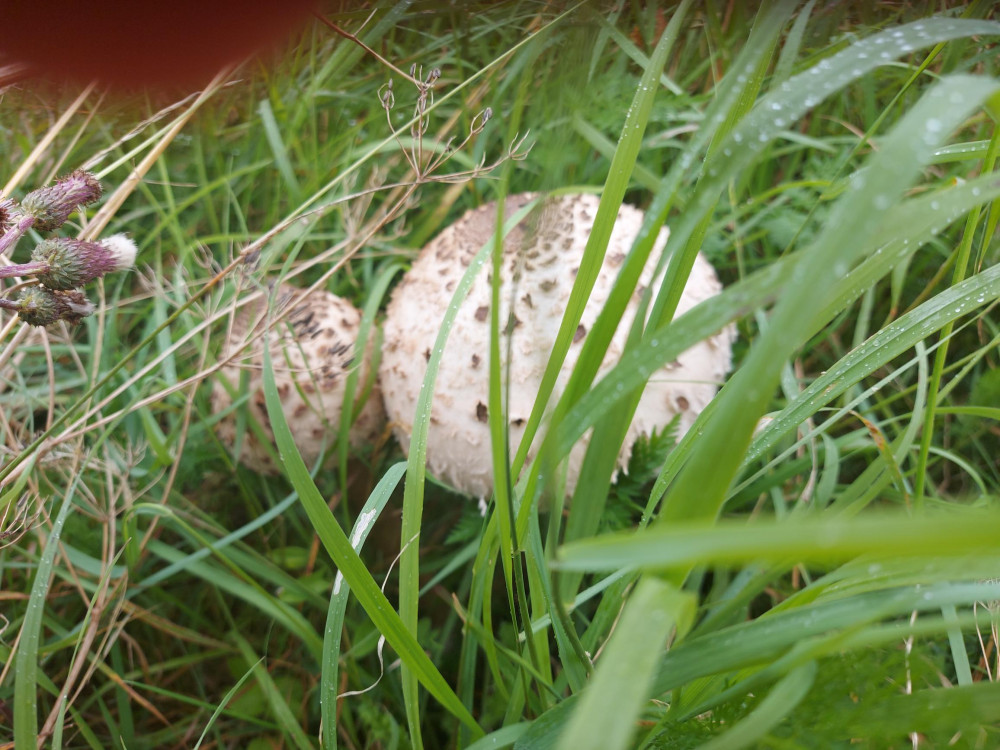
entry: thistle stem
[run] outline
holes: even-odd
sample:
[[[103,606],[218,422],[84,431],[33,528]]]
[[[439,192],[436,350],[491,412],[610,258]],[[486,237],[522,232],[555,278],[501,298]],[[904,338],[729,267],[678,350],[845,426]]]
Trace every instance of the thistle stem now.
[[[4,267],[0,267],[0,278],[7,278],[32,275],[50,270],[50,264],[43,261],[20,264],[16,264]]]
[[[21,238],[29,228],[34,224],[36,220],[34,216],[25,214],[18,219],[17,223],[12,226],[7,232],[0,237],[0,257]]]

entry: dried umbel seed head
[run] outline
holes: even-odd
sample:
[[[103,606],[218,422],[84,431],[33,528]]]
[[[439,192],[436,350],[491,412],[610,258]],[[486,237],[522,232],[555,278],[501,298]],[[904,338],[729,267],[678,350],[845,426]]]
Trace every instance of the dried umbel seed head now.
[[[216,382],[211,396],[212,413],[224,412],[240,394],[241,383],[245,381],[250,395],[245,410],[259,424],[272,450],[263,445],[252,427],[237,435],[237,413],[231,412],[218,422],[216,432],[222,442],[233,449],[240,440],[239,461],[260,473],[276,473],[278,469],[270,455],[275,445],[263,392],[263,347],[270,348],[276,386],[283,410],[303,459],[311,466],[338,439],[344,406],[346,381],[351,371],[358,368],[353,420],[348,437],[353,446],[374,442],[382,432],[386,419],[377,382],[370,384],[374,377],[371,358],[375,333],[372,329],[365,352],[359,357],[355,349],[362,314],[348,301],[321,289],[308,293],[284,283],[275,291],[274,310],[288,313],[248,347],[246,342],[267,325],[268,293],[261,290],[237,314],[230,337],[225,343],[221,356],[228,357],[241,350],[247,351],[220,370],[220,380]],[[358,397],[369,383],[372,388],[363,403]]]
[[[98,200],[102,193],[101,185],[94,175],[86,171],[78,170],[57,180],[54,185],[29,192],[21,202],[21,210],[35,219],[34,228],[40,231],[51,231],[61,226],[78,206],[90,204]]]
[[[32,253],[32,260],[37,263],[45,263],[48,269],[35,273],[37,279],[50,289],[59,290],[73,289],[84,285],[108,273],[123,270],[132,266],[136,256],[136,244],[123,233],[98,242],[61,238],[46,240],[40,243]]]
[[[16,311],[22,321],[30,325],[42,327],[50,325],[60,320],[64,320],[71,323],[78,323],[82,318],[93,314],[95,307],[80,290],[58,291],[39,286],[33,286],[23,290],[15,300],[0,299],[0,306]]]
[[[14,224],[14,217],[15,205],[13,201],[9,199],[0,199],[0,234],[7,232]]]

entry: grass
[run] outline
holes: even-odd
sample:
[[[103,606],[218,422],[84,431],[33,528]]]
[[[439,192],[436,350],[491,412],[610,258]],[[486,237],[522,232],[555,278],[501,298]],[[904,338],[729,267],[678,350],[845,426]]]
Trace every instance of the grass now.
[[[0,317],[0,577],[0,748],[318,747],[715,748],[761,747],[995,747],[1000,733],[997,639],[1000,417],[997,240],[1000,93],[992,3],[942,4],[937,15],[904,5],[769,3],[756,15],[741,4],[542,4],[525,1],[461,8],[428,3],[386,5],[363,27],[360,13],[328,17],[381,58],[317,21],[278,58],[221,77],[198,97],[106,97],[98,86],[74,91],[25,82],[0,93],[4,193],[17,196],[77,167],[95,171],[110,194],[68,230],[92,238],[127,230],[140,245],[138,271],[108,277],[88,291],[100,310],[75,328],[28,329],[11,316]],[[277,276],[347,296],[374,321],[413,252],[467,208],[513,192],[599,188],[602,202],[547,378],[554,381],[621,202],[643,206],[650,238],[665,221],[671,229],[664,283],[647,295],[649,317],[615,370],[595,375],[653,241],[638,241],[564,392],[542,391],[528,426],[541,440],[540,456],[504,452],[501,371],[495,367],[489,411],[497,492],[487,516],[426,476],[419,437],[406,458],[389,435],[357,451],[340,441],[321,470],[302,462],[278,408],[270,364],[264,381],[284,473],[266,477],[243,467],[217,438],[209,401],[227,327],[248,291]],[[613,483],[614,461],[644,383],[657,368],[731,321],[740,327],[733,375],[677,446],[655,439],[637,451],[627,479]],[[726,291],[674,320],[678,297],[699,249],[720,272]],[[561,506],[547,471],[591,428],[585,479]],[[492,320],[494,352],[504,345],[499,319]],[[417,436],[430,417],[426,401],[416,421]]]

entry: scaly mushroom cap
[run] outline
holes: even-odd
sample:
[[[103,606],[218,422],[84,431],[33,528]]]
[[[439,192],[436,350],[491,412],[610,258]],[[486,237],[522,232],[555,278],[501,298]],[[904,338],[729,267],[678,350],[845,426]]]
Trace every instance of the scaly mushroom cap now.
[[[361,315],[351,303],[329,292],[318,289],[307,295],[293,286],[282,284],[278,289],[274,310],[281,311],[291,305],[287,316],[258,338],[267,323],[268,291],[257,292],[241,309],[235,318],[231,336],[223,348],[222,357],[226,358],[242,350],[233,361],[219,371],[231,388],[218,381],[214,385],[211,400],[212,413],[221,412],[233,403],[230,389],[239,397],[241,373],[248,373],[250,399],[247,403],[248,414],[259,422],[273,447],[274,439],[267,413],[263,385],[263,348],[266,341],[270,348],[277,390],[297,446],[308,466],[314,463],[322,451],[333,445],[339,433],[346,381],[351,369],[357,366],[354,351]],[[354,447],[374,440],[380,433],[385,422],[382,400],[376,383],[350,431],[350,442]],[[243,434],[239,461],[262,473],[276,473],[278,468],[249,425]],[[216,433],[226,446],[236,446],[236,411],[225,416],[216,426]],[[358,382],[359,393],[370,375],[370,345],[361,361]]]
[[[500,318],[512,338],[508,414],[512,451],[517,449],[534,402],[598,208],[599,198],[593,194],[552,197],[505,237]],[[401,445],[408,450],[416,403],[434,342],[457,283],[475,255],[494,234],[496,204],[491,203],[469,212],[426,245],[394,292],[387,311],[380,379],[386,410]],[[488,497],[493,488],[488,417],[491,274],[480,272],[461,307],[447,341],[435,387],[427,446],[427,465],[432,474],[463,493],[480,498]],[[619,455],[619,466],[625,467],[637,437],[665,428],[679,414],[679,434],[683,434],[714,395],[731,366],[731,346],[736,330],[729,327],[686,351],[650,377]],[[557,382],[554,400],[561,395],[587,335],[605,304],[619,270],[640,229],[644,213],[625,204],[620,208],[601,270]],[[653,259],[643,273],[600,369],[598,378],[619,362],[644,289],[652,283]],[[711,265],[699,254],[678,307],[678,315],[722,290]],[[570,452],[567,490],[575,488],[586,446],[586,438]],[[535,196],[528,193],[507,198],[504,215],[508,218]],[[654,260],[660,255],[668,237],[664,227],[651,256]],[[506,358],[506,341],[500,349]]]

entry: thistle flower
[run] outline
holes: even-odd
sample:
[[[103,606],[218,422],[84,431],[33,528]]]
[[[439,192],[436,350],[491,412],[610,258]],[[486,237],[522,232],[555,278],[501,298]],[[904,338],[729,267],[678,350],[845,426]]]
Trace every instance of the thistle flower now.
[[[77,323],[84,317],[91,315],[95,310],[94,306],[80,290],[56,291],[40,286],[34,286],[23,289],[15,300],[0,298],[0,307],[15,311],[22,321],[34,326],[47,326],[60,320],[64,320],[71,323]]]
[[[124,234],[118,234],[98,242],[61,238],[46,240],[37,245],[32,254],[33,264],[44,264],[43,270],[34,272],[37,279],[48,288],[54,290],[67,290],[82,286],[107,273],[122,270],[133,266],[136,255],[136,244]]]
[[[34,228],[40,231],[51,231],[60,227],[78,206],[92,203],[99,199],[102,193],[101,185],[94,175],[82,170],[78,170],[60,179],[53,185],[29,192],[21,202],[21,211],[34,218]]]

